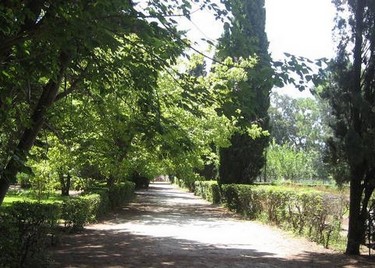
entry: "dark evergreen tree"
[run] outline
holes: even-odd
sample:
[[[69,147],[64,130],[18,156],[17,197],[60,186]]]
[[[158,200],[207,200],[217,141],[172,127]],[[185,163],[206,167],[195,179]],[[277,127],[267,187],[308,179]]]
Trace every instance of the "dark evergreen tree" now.
[[[230,24],[225,24],[225,31],[219,42],[219,46],[216,56],[219,60],[229,56],[236,60],[241,57],[246,58],[252,56],[256,56],[258,60],[257,66],[249,71],[247,81],[239,83],[233,89],[231,93],[232,102],[225,104],[222,111],[226,116],[235,116],[240,109],[240,126],[244,129],[252,124],[256,124],[264,130],[268,130],[269,126],[269,120],[267,112],[270,104],[269,96],[272,88],[272,72],[268,50],[268,40],[265,31],[265,0],[246,1],[242,0],[229,0],[225,2],[227,9],[231,11],[233,16]],[[221,149],[220,156],[220,183],[250,183],[254,181],[259,174],[265,162],[264,151],[268,144],[268,137],[264,136],[256,139],[250,138],[244,130],[242,133],[237,133],[232,136],[231,141],[232,145],[228,148]]]
[[[334,137],[329,140],[330,154],[331,160],[338,172],[336,178],[343,182],[350,181],[350,205],[348,239],[346,253],[352,255],[360,255],[360,244],[364,242],[365,224],[368,213],[369,202],[375,187],[375,65],[375,1],[359,0],[344,1],[335,0],[338,10],[350,10],[343,17],[338,19],[338,27],[340,38],[337,57],[330,66],[330,75],[323,94],[328,100],[332,108]]]

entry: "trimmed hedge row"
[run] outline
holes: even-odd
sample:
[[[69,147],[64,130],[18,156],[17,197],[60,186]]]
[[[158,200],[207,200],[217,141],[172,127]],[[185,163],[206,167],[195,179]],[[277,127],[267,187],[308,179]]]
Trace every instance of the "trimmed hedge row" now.
[[[306,190],[300,189],[297,191],[289,187],[265,185],[222,185],[220,189],[216,182],[197,182],[195,193],[212,202],[213,200],[212,195],[221,196],[221,201],[225,206],[249,219],[255,219],[264,221],[293,231],[301,235],[305,235],[314,241],[328,247],[331,242],[337,242],[342,239],[340,234],[342,219],[348,208],[348,200],[341,196],[313,190]]]
[[[55,202],[51,204],[35,202],[16,202],[9,206],[0,208],[0,259],[1,267],[47,267],[48,261],[45,253],[45,249],[48,245],[56,243],[56,236],[59,223],[63,224],[69,231],[75,231],[83,228],[85,224],[96,221],[101,216],[112,209],[114,209],[127,202],[134,196],[134,183],[130,182],[125,182],[110,188],[96,188],[80,196],[68,198],[60,203]]]
[[[24,202],[15,202],[9,207],[0,209],[0,261],[1,267],[46,267],[47,257],[45,254],[45,249],[48,239],[53,237],[57,224],[57,204],[47,204]]]
[[[135,189],[135,184],[132,182],[122,182],[121,184],[115,185],[109,188],[103,187],[92,188],[81,196],[71,198],[63,202],[61,212],[61,218],[63,221],[65,226],[75,230],[83,228],[86,223],[95,222],[98,218],[106,213],[119,207],[133,198]]]
[[[221,193],[220,188],[217,182],[215,181],[195,181],[194,186],[194,194],[200,196],[205,199],[213,203],[214,204],[219,204],[221,201]]]
[[[178,186],[178,187],[187,189],[191,192],[194,192],[195,182],[195,181],[186,180],[182,179],[177,179],[179,178],[175,177],[171,179],[171,183],[172,183]]]

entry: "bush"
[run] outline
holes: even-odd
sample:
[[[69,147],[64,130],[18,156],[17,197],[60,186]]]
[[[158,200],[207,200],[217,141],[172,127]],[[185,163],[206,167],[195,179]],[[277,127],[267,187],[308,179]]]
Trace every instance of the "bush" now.
[[[135,186],[136,185],[132,182],[125,181],[127,182],[122,182],[109,188],[109,199],[111,208],[113,209],[117,208],[127,202],[129,202],[134,196]]]
[[[203,198],[209,201],[214,204],[219,204],[221,201],[221,193],[220,188],[217,182],[215,181],[196,181],[194,185],[194,194]]]
[[[56,227],[59,216],[58,212],[59,210],[57,206],[53,204],[48,204],[25,202],[15,202],[10,206],[2,209],[0,213],[0,243],[0,263],[5,267],[48,267],[48,256],[45,254],[48,241],[55,236]]]
[[[14,202],[5,207],[0,207],[0,267],[48,267],[48,260],[45,251],[49,239],[52,243],[55,238],[58,220],[62,220],[65,226],[72,230],[78,230],[83,228],[85,224],[96,220],[111,209],[119,206],[130,200],[134,195],[134,184],[130,182],[125,182],[109,189],[102,187],[95,188],[81,196],[68,198],[59,203],[50,204],[33,202]]]
[[[275,186],[234,185],[222,185],[222,197],[225,205],[231,210],[251,219],[261,219],[279,226],[291,229],[295,232],[306,235],[314,241],[323,244],[326,248],[331,241],[340,239],[341,222],[349,202],[341,196],[310,190],[309,191],[303,190],[296,191],[290,188]]]
[[[96,204],[92,211],[93,215],[95,215],[94,219],[98,219],[99,218],[107,213],[111,210],[111,205],[110,198],[109,189],[105,187],[98,187],[96,188],[90,188],[90,190],[85,192],[84,197],[88,198],[93,195],[99,195],[100,197],[100,202]]]
[[[190,174],[190,176],[185,177],[182,179],[181,179],[178,177],[173,176],[173,177],[171,180],[171,182],[175,184],[181,188],[183,188],[187,189],[191,192],[195,192],[195,182],[197,181],[201,181],[202,179],[199,175],[195,174]]]
[[[84,196],[77,197],[73,197],[63,202],[61,208],[62,212],[61,214],[61,218],[64,222],[64,226],[71,229],[75,231],[83,229],[84,225],[95,220],[96,218],[95,212],[96,212],[100,202],[100,194],[92,194]]]
[[[99,217],[103,215],[111,209],[114,209],[124,204],[133,198],[135,186],[133,182],[124,182],[117,185],[114,185],[109,188],[101,187],[91,189],[83,195],[78,197],[73,197],[63,202],[62,207],[62,218],[66,227],[68,227],[73,230],[78,230],[83,228],[86,223],[95,222]]]

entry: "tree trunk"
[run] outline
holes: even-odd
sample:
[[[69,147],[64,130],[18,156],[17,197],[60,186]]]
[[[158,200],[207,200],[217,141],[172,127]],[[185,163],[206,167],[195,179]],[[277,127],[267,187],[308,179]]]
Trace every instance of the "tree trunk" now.
[[[360,175],[359,173],[355,174],[355,172],[353,172],[350,184],[350,196],[349,219],[348,240],[345,254],[352,255],[360,255],[360,246],[363,239],[364,231],[364,221],[361,216],[361,199],[363,191],[362,190],[361,181],[359,177]]]
[[[114,186],[115,182],[115,177],[114,179],[113,175],[109,175],[109,176],[106,180],[107,187],[109,187],[109,188],[113,186]]]
[[[62,174],[60,174],[61,193],[62,196],[69,196],[69,194],[71,183],[71,175],[68,173],[65,180],[65,176]]]
[[[362,185],[363,182],[367,164],[363,162],[364,163],[350,163],[351,176],[350,187],[350,199],[349,222],[348,239],[346,251],[346,254],[351,255],[360,255],[360,245],[364,237],[364,227],[365,217],[361,212],[361,202],[362,200],[364,187]],[[362,52],[363,38],[363,22],[366,3],[366,0],[358,0],[355,6],[355,25],[354,29],[355,33],[355,43],[353,53],[353,66],[351,92],[353,98],[361,95]],[[353,99],[351,112],[352,120],[352,128],[361,138],[363,133],[360,109]]]
[[[6,177],[2,175],[0,178],[0,205],[1,205],[6,194],[10,186],[10,182],[9,181]]]
[[[35,141],[39,132],[43,125],[44,121],[44,117],[48,109],[53,103],[58,92],[61,82],[69,61],[68,56],[62,51],[59,58],[60,66],[56,79],[52,79],[44,86],[43,91],[40,97],[37,105],[31,117],[31,126],[25,129],[17,146],[15,151],[22,152],[25,156],[28,153]],[[0,181],[0,207],[8,190],[11,182],[16,180],[16,176],[22,166],[19,160],[19,155],[13,155],[8,162],[1,174]],[[21,161],[25,161],[27,159],[21,159]]]

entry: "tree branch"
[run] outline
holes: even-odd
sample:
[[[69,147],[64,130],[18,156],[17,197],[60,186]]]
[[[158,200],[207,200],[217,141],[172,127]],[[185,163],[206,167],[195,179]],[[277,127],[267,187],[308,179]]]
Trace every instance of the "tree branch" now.
[[[60,93],[55,97],[54,102],[56,102],[67,96],[73,92],[77,88],[79,83],[83,81],[84,78],[86,73],[87,73],[88,69],[91,64],[92,63],[88,63],[84,69],[80,74],[72,83],[69,88],[64,91]]]

